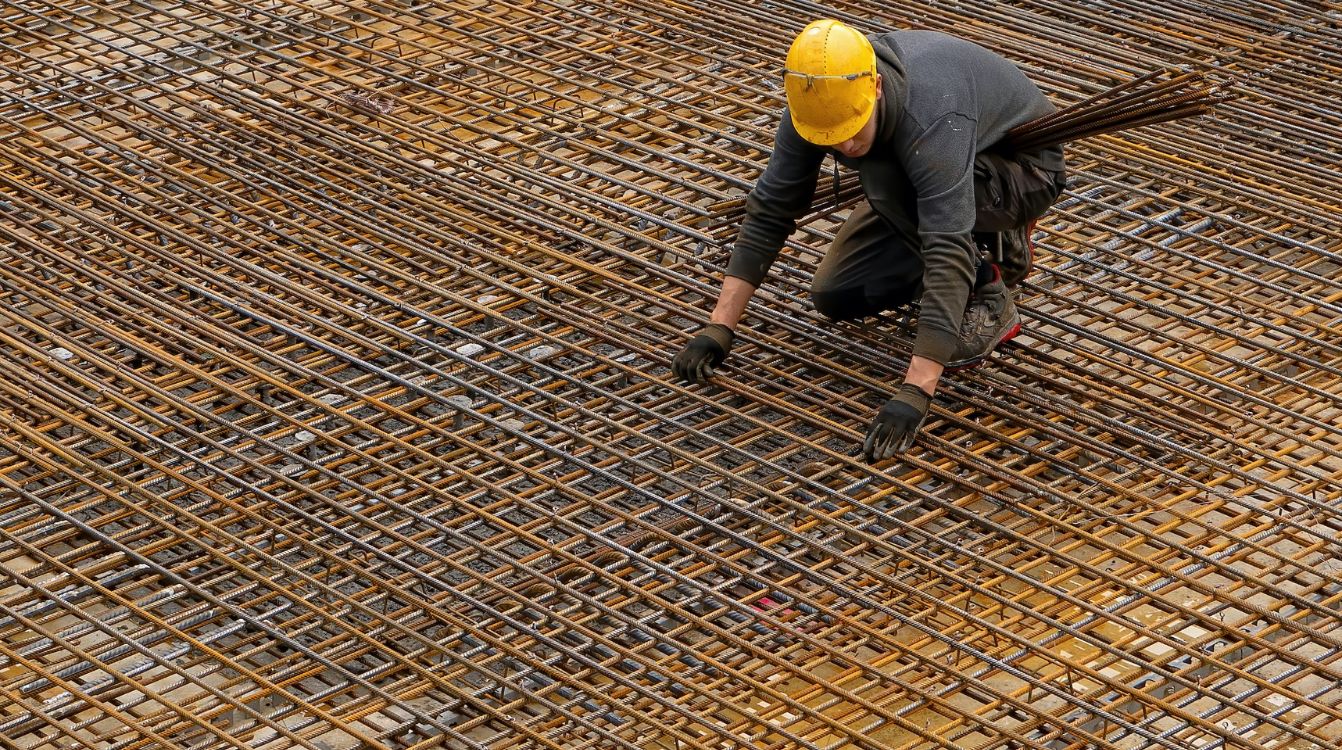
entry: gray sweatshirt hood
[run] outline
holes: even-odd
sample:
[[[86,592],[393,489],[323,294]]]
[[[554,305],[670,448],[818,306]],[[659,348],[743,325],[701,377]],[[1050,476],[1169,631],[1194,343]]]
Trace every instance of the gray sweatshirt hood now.
[[[897,44],[888,33],[869,37],[877,58],[877,71],[881,75],[882,98],[879,104],[878,127],[875,143],[888,143],[893,136],[898,121],[904,110],[907,98],[907,82],[903,63],[899,56]]]

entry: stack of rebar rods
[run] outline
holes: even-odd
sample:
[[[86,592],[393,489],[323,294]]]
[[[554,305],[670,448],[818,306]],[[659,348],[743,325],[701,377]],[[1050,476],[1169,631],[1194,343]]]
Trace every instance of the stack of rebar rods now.
[[[1018,126],[1007,133],[1005,143],[1008,148],[1020,151],[1033,151],[1105,134],[1209,113],[1216,105],[1234,98],[1233,89],[1227,84],[1213,83],[1201,72],[1162,69],[1131,79],[1048,115]]]
[[[1026,332],[981,369],[945,380],[917,446],[901,459],[870,467],[849,454],[909,356],[911,329],[899,315],[835,326],[810,309],[808,282],[846,212],[834,201],[803,221],[756,297],[730,359],[707,388],[672,381],[668,360],[709,313],[733,238],[719,208],[740,200],[766,163],[779,110],[778,57],[820,8],[811,2],[472,0],[132,0],[114,3],[0,0],[0,744],[42,750],[65,748],[772,748],[1252,748],[1330,748],[1342,733],[1342,343],[1342,118],[1325,104],[1342,94],[1336,14],[1289,0],[1078,3],[837,4],[823,10],[869,31],[910,26],[960,33],[1017,61],[1056,102],[1075,102],[1150,69],[1189,68],[1242,83],[1217,116],[1162,123],[1069,145],[1070,188],[1039,225],[1037,269],[1019,292]]]

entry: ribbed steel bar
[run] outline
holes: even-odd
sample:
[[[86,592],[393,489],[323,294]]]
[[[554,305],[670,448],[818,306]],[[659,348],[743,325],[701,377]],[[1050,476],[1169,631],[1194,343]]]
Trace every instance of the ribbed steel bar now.
[[[1131,4],[969,3],[892,10],[867,4],[676,2],[58,2],[10,0],[0,7],[1,102],[0,429],[0,739],[30,747],[976,747],[1313,747],[1336,742],[1342,725],[1339,551],[1342,505],[1339,191],[1334,180],[1342,118],[1317,103],[1337,94],[1336,17],[1299,3],[1164,3],[1155,17]],[[712,302],[739,200],[764,164],[779,104],[778,58],[797,27],[831,13],[873,30],[908,25],[959,32],[1013,57],[1062,105],[1151,69],[1185,65],[1237,78],[1242,94],[1212,117],[1090,139],[1069,148],[1073,185],[1040,227],[1038,269],[1021,294],[1029,331],[983,369],[948,380],[915,452],[883,467],[857,463],[850,452],[908,352],[908,314],[831,326],[809,309],[805,286],[847,204],[831,201],[791,239],[714,388],[686,388],[668,379],[667,361]],[[838,195],[851,178],[828,170],[820,190]]]

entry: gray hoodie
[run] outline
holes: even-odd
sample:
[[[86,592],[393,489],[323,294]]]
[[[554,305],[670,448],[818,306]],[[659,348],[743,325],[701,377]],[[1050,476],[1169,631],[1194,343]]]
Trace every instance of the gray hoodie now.
[[[919,237],[924,268],[921,309],[913,353],[944,364],[954,352],[974,273],[974,246],[970,233],[975,221],[973,170],[975,155],[996,145],[1010,128],[1054,111],[1053,105],[1014,64],[977,44],[938,32],[906,30],[871,37],[882,82],[875,142],[867,155],[851,160],[830,149],[810,144],[798,135],[787,112],[783,113],[768,166],[747,198],[745,214],[726,273],[758,286],[799,219],[809,211],[823,159],[831,152],[840,163],[857,170],[868,201],[883,218]],[[1061,147],[1018,156],[1050,171],[1064,168]]]

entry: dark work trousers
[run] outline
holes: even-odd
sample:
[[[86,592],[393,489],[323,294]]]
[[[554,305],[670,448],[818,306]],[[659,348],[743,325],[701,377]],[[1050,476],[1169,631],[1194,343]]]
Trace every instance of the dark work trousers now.
[[[893,223],[881,215],[865,200],[858,204],[840,229],[815,274],[810,292],[817,311],[835,321],[856,319],[913,302],[921,296],[923,268],[917,232],[916,207],[911,198],[902,206],[891,207],[906,220]],[[982,153],[976,157],[974,167],[976,210],[975,232],[995,232],[1026,225],[1043,214],[1054,203],[1064,186],[1064,175],[996,154]]]

